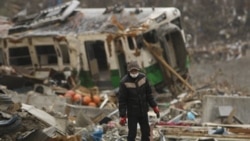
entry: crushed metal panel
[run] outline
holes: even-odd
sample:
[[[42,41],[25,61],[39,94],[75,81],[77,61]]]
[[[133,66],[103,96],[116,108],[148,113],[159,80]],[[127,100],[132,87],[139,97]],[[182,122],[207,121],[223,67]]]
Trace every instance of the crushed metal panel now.
[[[63,21],[70,15],[71,15],[78,6],[80,3],[80,2],[76,0],[72,0],[74,1],[67,2],[58,6],[40,11],[40,13],[36,14],[32,14],[35,15],[30,18],[26,17],[27,22],[21,21],[26,24],[22,25],[17,25],[9,29],[9,34],[11,34],[19,32],[26,31],[32,28],[33,28],[46,24],[56,21],[61,20],[59,21]]]
[[[65,131],[63,126],[62,128],[61,125],[59,125],[56,119],[52,116],[46,112],[37,108],[33,107],[35,106],[24,104],[22,104],[22,109],[28,112],[39,119],[48,124],[56,128],[57,128],[57,130],[63,133]]]
[[[75,0],[71,1],[64,4],[60,5],[56,7],[50,8],[46,10],[40,12],[40,15],[34,19],[34,20],[30,25],[32,28],[35,27],[39,26],[46,23],[52,22],[57,20],[61,20],[62,21],[66,19],[75,9],[80,3],[79,1]]]
[[[22,104],[22,109],[28,112],[36,117],[52,126],[56,126],[57,124],[55,118],[50,115],[44,111],[36,108],[34,106],[25,104]]]

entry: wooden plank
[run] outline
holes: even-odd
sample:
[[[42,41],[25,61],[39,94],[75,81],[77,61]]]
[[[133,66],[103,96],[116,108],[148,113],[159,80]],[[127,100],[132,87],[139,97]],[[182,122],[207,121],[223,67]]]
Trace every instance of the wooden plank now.
[[[157,53],[157,51],[156,47],[154,47],[150,44],[144,40],[144,42],[147,48],[155,58],[156,59],[167,69],[172,73],[185,85],[193,92],[195,92],[195,89],[185,80],[168,64],[164,59],[162,55],[159,55],[159,53]]]
[[[248,124],[240,125],[242,124],[224,124],[212,123],[206,122],[208,123],[203,123],[202,126],[219,127],[217,126],[224,127],[233,127],[246,128],[250,128],[250,125]]]

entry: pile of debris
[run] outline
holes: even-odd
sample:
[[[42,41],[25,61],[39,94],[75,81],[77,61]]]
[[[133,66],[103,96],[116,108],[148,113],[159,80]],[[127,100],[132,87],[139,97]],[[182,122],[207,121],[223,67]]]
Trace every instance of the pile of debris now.
[[[78,102],[68,103],[70,98],[59,95],[48,95],[37,93],[32,91],[27,94],[20,94],[4,88],[1,88],[0,100],[1,122],[0,128],[1,132],[0,138],[3,140],[31,140],[38,137],[42,141],[51,141],[63,140],[74,141],[105,140],[109,141],[114,140],[125,139],[127,134],[127,128],[119,126],[118,113],[117,107],[104,107],[102,103],[109,103],[113,100],[102,100],[99,107],[91,107],[77,103]],[[250,137],[249,131],[250,127],[250,122],[248,112],[245,112],[245,107],[248,105],[250,98],[232,93],[225,92],[221,89],[213,88],[202,88],[190,93],[184,93],[179,95],[176,99],[172,99],[171,95],[167,94],[160,94],[156,95],[156,100],[159,106],[161,113],[160,119],[157,119],[153,111],[149,111],[149,119],[151,126],[153,140],[171,139],[186,140],[200,140],[205,139],[241,141],[249,139]],[[109,97],[115,97],[111,91],[100,91],[99,97],[104,93]],[[84,91],[82,87],[78,87],[78,89],[67,91],[66,94],[73,92],[79,93]],[[138,140],[141,132],[138,128]],[[97,92],[96,87],[93,91]],[[117,105],[117,103],[111,103]]]
[[[69,135],[74,135],[70,138],[78,138],[72,132],[76,130],[75,126],[77,125],[82,127],[92,126],[104,119],[105,120],[101,122],[109,121],[111,121],[111,118],[106,117],[106,113],[110,113],[111,111],[115,111],[114,114],[118,113],[117,107],[110,107],[111,104],[117,106],[114,102],[114,95],[107,91],[100,93],[97,88],[91,89],[91,95],[95,91],[95,96],[97,95],[101,97],[104,95],[105,99],[99,99],[100,104],[99,107],[91,107],[83,105],[79,105],[78,101],[72,101],[67,97],[62,96],[64,95],[49,94],[51,95],[38,93],[34,91],[31,91],[26,94],[17,93],[17,92],[9,90],[2,86],[1,88],[0,99],[1,122],[0,129],[1,131],[0,138],[4,140],[6,139],[13,140],[31,140],[37,139],[38,134],[40,141],[45,140],[52,139],[56,140],[65,139],[69,140]],[[81,87],[77,87],[74,91],[72,90],[67,91],[65,95],[67,95],[72,92],[77,92],[76,95],[83,91],[90,92],[87,88]]]

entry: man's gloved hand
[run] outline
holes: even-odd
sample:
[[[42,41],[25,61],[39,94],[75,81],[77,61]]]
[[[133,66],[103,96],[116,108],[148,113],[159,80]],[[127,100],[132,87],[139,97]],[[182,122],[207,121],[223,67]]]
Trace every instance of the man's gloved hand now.
[[[118,123],[122,126],[125,126],[126,122],[126,117],[120,117],[120,122]]]
[[[153,109],[157,116],[157,118],[160,118],[160,112],[158,106],[154,106],[156,107],[153,107]]]

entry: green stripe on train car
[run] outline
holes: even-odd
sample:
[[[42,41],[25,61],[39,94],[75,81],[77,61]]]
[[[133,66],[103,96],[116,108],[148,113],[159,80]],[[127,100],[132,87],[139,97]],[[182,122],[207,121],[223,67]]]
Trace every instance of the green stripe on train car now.
[[[151,85],[155,85],[163,81],[163,74],[161,70],[159,65],[158,64],[154,64],[154,65],[147,67],[145,69],[147,77]]]
[[[111,82],[113,87],[115,88],[119,86],[119,83],[121,78],[119,72],[119,70],[111,70]]]
[[[80,70],[79,78],[80,80],[80,85],[84,86],[90,88],[88,87],[93,87],[94,85],[91,75],[90,71],[88,71]]]

